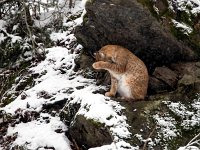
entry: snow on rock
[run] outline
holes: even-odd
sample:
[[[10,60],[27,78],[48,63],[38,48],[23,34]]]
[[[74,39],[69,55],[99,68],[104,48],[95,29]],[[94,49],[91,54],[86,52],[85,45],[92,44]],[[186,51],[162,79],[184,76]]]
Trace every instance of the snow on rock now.
[[[182,134],[182,132],[181,127],[185,131],[189,131],[196,128],[200,125],[200,95],[198,94],[197,93],[197,98],[192,101],[189,103],[180,102],[164,101],[163,103],[167,106],[170,111],[170,113],[161,114],[157,114],[153,116],[154,120],[155,120],[158,132],[157,132],[159,140],[166,142],[166,141],[171,140],[173,141],[175,138],[179,138]],[[179,148],[178,150],[189,150],[190,148],[195,150],[199,150],[196,146],[195,148],[195,143],[199,144],[199,140],[198,138],[196,139],[191,139],[191,142],[187,145]],[[177,116],[179,119],[179,121],[176,121]],[[141,135],[136,135],[139,136]],[[143,137],[138,137],[141,138]]]
[[[198,0],[168,0],[169,6],[169,7],[171,10],[176,9],[180,10],[178,11],[183,11],[189,14],[190,13],[196,15],[200,13],[200,1]]]
[[[158,127],[157,127],[159,130],[158,136],[164,140],[173,139],[173,138],[178,136],[179,134],[177,129],[176,128],[176,123],[175,119],[166,114],[167,115],[163,117],[158,115],[158,114],[154,115],[153,117],[156,121],[156,123]]]
[[[192,33],[193,31],[193,29],[191,27],[184,23],[183,22],[181,23],[173,19],[172,18],[172,22],[176,28],[180,29],[185,35],[188,35]]]
[[[120,138],[129,138],[130,134],[131,134],[128,130],[128,125],[126,122],[126,117],[120,114],[121,110],[124,109],[123,107],[116,102],[113,101],[100,94],[94,94],[90,92],[94,90],[95,88],[93,87],[94,85],[88,87],[81,90],[76,91],[72,94],[73,100],[69,103],[79,103],[81,104],[81,108],[79,110],[77,114],[80,114],[85,116],[86,118],[90,119],[94,119],[94,120],[105,124],[107,127],[111,127],[110,129],[112,134],[113,134],[115,139],[113,140],[117,140]]]
[[[53,117],[48,114],[45,114],[41,113],[39,119],[26,123],[21,123],[17,125],[14,127],[9,126],[7,133],[7,136],[12,136],[17,133],[17,139],[14,141],[13,146],[18,145],[22,145],[28,149],[36,149],[40,147],[53,147],[57,150],[71,150],[69,141],[66,137],[64,132],[60,133],[57,133],[56,130],[60,130],[65,131],[67,130],[67,127],[61,122],[59,117]],[[49,119],[44,119],[42,118],[47,118]]]
[[[190,105],[183,104],[179,102],[165,102],[170,110],[175,114],[181,118],[182,118],[181,126],[185,129],[186,129],[186,130],[200,125],[200,98],[196,98],[198,99],[193,100],[192,104]]]

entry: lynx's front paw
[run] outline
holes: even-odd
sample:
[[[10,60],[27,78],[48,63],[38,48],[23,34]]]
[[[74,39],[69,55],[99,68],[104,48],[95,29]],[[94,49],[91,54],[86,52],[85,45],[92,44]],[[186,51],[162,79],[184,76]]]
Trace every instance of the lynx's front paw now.
[[[110,97],[114,97],[115,95],[114,94],[110,92],[106,92],[105,95],[105,96]]]
[[[102,61],[98,61],[98,62],[93,63],[93,65],[92,65],[94,69],[102,69],[102,67],[101,67],[103,63],[106,63]]]

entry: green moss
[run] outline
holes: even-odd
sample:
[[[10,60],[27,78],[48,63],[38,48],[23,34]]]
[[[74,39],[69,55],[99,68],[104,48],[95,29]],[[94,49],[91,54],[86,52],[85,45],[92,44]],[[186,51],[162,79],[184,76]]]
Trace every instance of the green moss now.
[[[87,0],[86,3],[86,5],[93,3],[95,0]]]
[[[89,22],[88,21],[89,19],[87,13],[83,16],[83,23]]]
[[[182,22],[183,22],[191,26],[193,21],[191,19],[191,15],[187,13],[182,11],[183,12],[177,12],[176,20]]]
[[[14,99],[10,96],[12,95],[8,95],[4,98],[6,99],[2,99],[3,102],[2,107],[3,107],[7,105],[13,101]]]
[[[181,30],[177,28],[173,25],[170,26],[171,32],[177,39],[181,40],[188,39],[188,36],[184,34]]]
[[[88,119],[88,121],[92,123],[92,125],[93,125],[98,128],[105,127],[105,124],[100,122],[97,120],[92,119]]]

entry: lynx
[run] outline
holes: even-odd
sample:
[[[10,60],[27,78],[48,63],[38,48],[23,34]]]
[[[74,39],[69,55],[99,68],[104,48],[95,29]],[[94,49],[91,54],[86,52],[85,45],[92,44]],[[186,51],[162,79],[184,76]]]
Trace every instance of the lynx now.
[[[127,49],[117,45],[107,45],[103,47],[95,54],[96,62],[92,65],[94,69],[101,69],[106,70],[110,73],[111,77],[111,86],[110,91],[105,93],[105,96],[112,97],[114,97],[119,92],[120,96],[128,100],[140,100],[144,99],[147,93],[148,83],[149,78],[147,69],[145,65],[142,60],[141,60]]]

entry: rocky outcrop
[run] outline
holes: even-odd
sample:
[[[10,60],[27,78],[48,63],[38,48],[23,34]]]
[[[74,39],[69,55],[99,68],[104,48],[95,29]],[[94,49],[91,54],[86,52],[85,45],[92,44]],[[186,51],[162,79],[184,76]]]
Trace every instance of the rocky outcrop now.
[[[165,66],[161,67],[157,67],[150,78],[149,88],[149,92],[152,94],[153,93],[162,93],[164,92],[177,90],[179,91],[186,90],[193,91],[193,93],[200,91],[200,76],[199,78],[200,71],[200,67],[199,62],[188,62],[182,63],[184,62],[180,63],[172,64],[169,66],[169,68]]]
[[[85,116],[81,114],[77,114],[78,110],[80,109],[80,105],[76,103],[68,103],[66,109],[65,107],[65,111],[62,112],[61,115],[62,120],[66,122],[66,123],[69,127],[69,137],[74,140],[71,140],[74,142],[84,149],[87,150],[87,149],[92,147],[96,147],[112,143],[113,140],[110,132],[108,128],[103,124],[98,121],[94,121],[96,120],[86,118]]]
[[[199,127],[200,123],[196,122],[193,127],[193,121],[187,118],[198,115],[200,111],[196,111],[193,115],[193,113],[184,114],[184,111],[191,112],[191,108],[196,106],[193,104],[194,94],[187,90],[179,90],[169,93],[164,93],[150,96],[148,101],[127,102],[122,99],[118,98],[111,98],[111,99],[120,103],[124,108],[123,113],[127,118],[127,122],[129,126],[129,130],[131,134],[130,138],[123,140],[129,143],[133,146],[137,146],[141,149],[146,149],[150,148],[155,150],[159,150],[167,147],[169,149],[177,149],[184,143],[186,143],[193,138],[196,133],[200,132]],[[111,128],[95,120],[89,119],[85,116],[77,113],[80,108],[79,104],[68,104],[64,111],[62,112],[61,117],[69,126],[69,137],[81,148],[86,150],[92,147],[98,146],[102,146],[104,144],[111,144],[113,141],[112,133],[109,129]],[[188,124],[189,128],[183,127],[183,123],[188,122],[192,122]],[[199,82],[198,84],[199,88],[200,86]],[[180,139],[180,134],[182,136]]]
[[[97,147],[103,145],[111,144],[113,140],[110,132],[108,128],[103,124],[99,122],[92,119],[88,119],[83,115],[77,115],[71,124],[69,130],[70,136],[74,138],[78,144],[82,143],[82,146],[86,149],[93,147]]]
[[[136,1],[129,0],[125,1],[121,0],[96,0],[92,1],[88,1],[86,5],[86,9],[87,13],[84,17],[83,25],[76,28],[75,35],[79,41],[89,53],[93,53],[94,51],[98,50],[103,46],[107,44],[115,44],[123,46],[129,49],[145,61],[149,69],[154,68],[154,66],[158,66],[174,62],[181,60],[191,60],[196,58],[195,53],[189,48],[182,43],[176,40],[176,38],[171,35],[168,30],[162,28],[162,27],[158,22],[151,14],[148,9],[144,8],[141,4]]]

